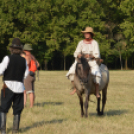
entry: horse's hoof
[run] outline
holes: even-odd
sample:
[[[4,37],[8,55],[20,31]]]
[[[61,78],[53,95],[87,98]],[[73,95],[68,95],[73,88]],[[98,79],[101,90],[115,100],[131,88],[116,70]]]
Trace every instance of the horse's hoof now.
[[[88,115],[85,115],[85,118],[88,118]]]
[[[82,119],[84,115],[85,114],[81,114]]]
[[[103,115],[103,112],[98,112],[98,115],[101,116]]]
[[[98,115],[101,113],[100,110],[96,109]]]

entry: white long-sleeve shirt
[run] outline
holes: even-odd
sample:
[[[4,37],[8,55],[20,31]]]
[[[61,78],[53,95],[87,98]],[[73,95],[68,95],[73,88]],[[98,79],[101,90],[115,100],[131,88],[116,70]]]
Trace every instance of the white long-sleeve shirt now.
[[[94,40],[91,41],[91,44],[87,44],[83,42],[85,41],[81,40],[78,44],[75,52],[74,53],[74,57],[76,58],[79,54],[83,53],[84,54],[91,54],[96,58],[100,58],[100,52],[98,42]]]
[[[23,93],[24,91],[24,84],[22,82],[14,81],[4,81],[7,87],[15,93]],[[8,66],[9,62],[9,58],[10,57],[6,56],[2,59],[4,60],[0,63],[0,75],[3,75]],[[27,65],[27,62],[26,65],[26,69],[24,77],[25,79],[27,77],[29,73],[29,69]]]

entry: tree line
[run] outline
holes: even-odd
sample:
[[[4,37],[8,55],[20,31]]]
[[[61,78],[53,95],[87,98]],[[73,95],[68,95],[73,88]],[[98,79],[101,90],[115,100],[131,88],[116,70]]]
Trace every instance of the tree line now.
[[[7,54],[9,54],[8,48],[11,42],[14,37],[20,37],[22,44],[30,43],[34,49],[32,53],[34,54],[39,61],[41,65],[41,69],[50,70],[68,70],[74,60],[73,54],[76,48],[78,43],[83,37],[80,30],[84,30],[86,26],[90,26],[94,28],[95,34],[95,38],[98,42],[100,47],[101,56],[107,66],[111,69],[132,69],[134,66],[133,58],[134,60],[134,16],[134,1],[128,0],[76,0],[14,0],[0,0],[0,61]]]

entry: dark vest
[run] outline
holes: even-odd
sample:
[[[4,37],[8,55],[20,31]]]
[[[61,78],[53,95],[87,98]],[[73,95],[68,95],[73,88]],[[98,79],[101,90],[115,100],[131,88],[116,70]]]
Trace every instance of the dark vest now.
[[[8,56],[9,58],[9,63],[6,70],[5,69],[3,80],[6,81],[12,81],[23,82],[25,72],[26,68],[26,60],[22,57],[19,55],[14,54],[10,56]]]

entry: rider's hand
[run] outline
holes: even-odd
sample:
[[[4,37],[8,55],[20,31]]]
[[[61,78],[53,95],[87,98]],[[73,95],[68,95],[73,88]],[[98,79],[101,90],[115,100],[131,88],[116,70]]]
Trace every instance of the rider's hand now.
[[[96,58],[92,55],[88,57],[92,58],[90,59],[94,59]]]
[[[85,58],[89,58],[90,57],[88,53],[87,55],[86,53]]]
[[[80,54],[76,57],[81,58],[83,56]]]

